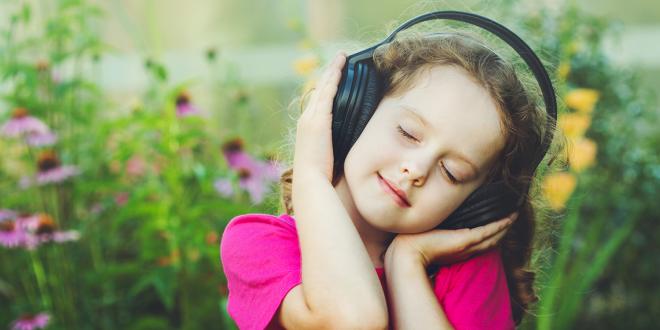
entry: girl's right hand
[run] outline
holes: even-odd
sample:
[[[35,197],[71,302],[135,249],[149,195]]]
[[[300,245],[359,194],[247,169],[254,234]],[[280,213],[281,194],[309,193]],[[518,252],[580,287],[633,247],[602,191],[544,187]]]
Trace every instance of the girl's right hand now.
[[[507,217],[479,227],[458,229],[433,229],[425,232],[413,234],[398,234],[388,248],[386,252],[386,259],[397,258],[393,255],[399,255],[405,258],[409,258],[419,261],[425,268],[432,263],[444,265],[464,260],[475,254],[494,248],[506,234],[508,230],[518,216],[518,212],[514,212]]]
[[[295,149],[293,165],[295,177],[305,177],[309,175],[320,175],[331,183],[333,172],[332,124],[332,108],[342,70],[347,56],[343,51],[339,51],[332,61],[324,70],[311,93],[310,100],[297,122]]]

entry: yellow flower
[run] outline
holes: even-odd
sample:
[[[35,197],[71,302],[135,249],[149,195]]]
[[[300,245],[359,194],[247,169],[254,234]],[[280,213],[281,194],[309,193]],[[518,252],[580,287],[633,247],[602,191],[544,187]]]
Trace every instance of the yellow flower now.
[[[568,76],[571,70],[570,64],[566,62],[563,62],[558,66],[557,71],[558,75],[560,79],[565,80]]]
[[[568,113],[570,114],[565,114],[559,117],[558,122],[558,126],[567,137],[571,138],[575,138],[583,136],[586,131],[589,127],[591,122],[591,117],[587,115],[576,113]]]
[[[565,99],[567,106],[576,110],[582,113],[588,114],[592,112],[595,105],[599,98],[599,93],[597,90],[584,88],[579,88],[573,90],[567,94]]]
[[[589,139],[585,138],[580,138],[573,141],[569,146],[569,164],[571,168],[574,172],[579,173],[585,169],[593,165],[595,161],[597,150],[597,146],[595,142]]]
[[[303,76],[306,76],[313,72],[319,65],[319,60],[317,56],[313,55],[308,55],[298,59],[294,61],[293,65],[295,72]]]
[[[563,209],[567,201],[574,190],[577,182],[576,177],[572,174],[564,172],[549,175],[544,179],[543,186],[543,192],[550,205],[554,210],[558,211]]]

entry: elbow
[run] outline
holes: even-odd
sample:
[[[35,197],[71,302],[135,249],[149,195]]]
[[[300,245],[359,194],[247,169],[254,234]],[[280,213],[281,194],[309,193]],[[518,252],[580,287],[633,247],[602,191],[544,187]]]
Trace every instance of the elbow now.
[[[350,308],[356,306],[346,306],[346,308],[335,313],[325,313],[321,319],[322,329],[353,329],[376,330],[385,330],[389,328],[387,311],[383,312],[378,312],[364,313],[355,308]]]

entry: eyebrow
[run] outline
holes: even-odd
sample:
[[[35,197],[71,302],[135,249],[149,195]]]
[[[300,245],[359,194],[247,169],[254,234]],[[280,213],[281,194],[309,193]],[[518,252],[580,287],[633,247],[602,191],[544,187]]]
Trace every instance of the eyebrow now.
[[[429,123],[418,111],[415,107],[405,104],[401,104],[402,108],[406,110],[421,122],[422,125],[426,127],[433,127]],[[478,167],[474,165],[474,163],[469,160],[466,156],[456,151],[450,152],[467,163],[472,167],[478,177],[480,173]]]

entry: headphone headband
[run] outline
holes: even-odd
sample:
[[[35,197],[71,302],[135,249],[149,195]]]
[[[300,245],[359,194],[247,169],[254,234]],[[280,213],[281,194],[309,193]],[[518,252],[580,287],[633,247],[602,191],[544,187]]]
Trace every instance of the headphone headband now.
[[[488,18],[475,14],[457,11],[437,11],[420,15],[407,21],[400,26],[383,41],[356,54],[351,57],[350,62],[358,62],[367,59],[371,59],[376,48],[386,43],[390,43],[395,37],[398,32],[402,31],[422,22],[435,19],[446,19],[470,23],[486,30],[494,34],[504,41],[516,51],[524,60],[533,73],[542,91],[544,102],[548,116],[545,127],[545,134],[539,152],[533,162],[538,166],[549,148],[554,135],[554,128],[557,118],[557,110],[555,94],[551,81],[544,67],[539,59],[533,51],[521,38],[504,26]]]

